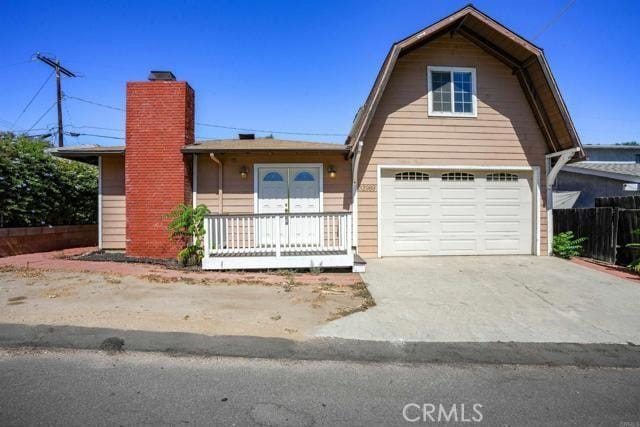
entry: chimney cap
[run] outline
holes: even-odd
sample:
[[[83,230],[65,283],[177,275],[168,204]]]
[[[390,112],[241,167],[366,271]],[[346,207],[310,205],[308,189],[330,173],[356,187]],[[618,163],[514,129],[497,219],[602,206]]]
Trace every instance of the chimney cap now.
[[[149,75],[148,78],[149,81],[175,81],[176,79],[175,75],[170,71],[155,71],[151,70]]]
[[[239,133],[238,136],[240,140],[251,140],[255,139],[255,134],[253,133]]]

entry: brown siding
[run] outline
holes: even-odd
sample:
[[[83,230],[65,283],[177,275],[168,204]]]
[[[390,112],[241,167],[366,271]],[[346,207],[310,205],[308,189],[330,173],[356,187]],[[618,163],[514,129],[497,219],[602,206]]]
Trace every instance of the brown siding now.
[[[222,154],[216,155],[223,163],[223,213],[254,213],[254,183],[253,168],[255,163],[323,163],[324,197],[323,201],[324,211],[351,211],[351,162],[346,160],[343,154],[337,153],[298,153],[232,154]],[[199,154],[198,159],[198,177],[197,204],[206,204],[213,213],[218,213],[218,166],[207,154]],[[241,179],[239,172],[242,166],[246,166],[250,172],[246,180]],[[329,165],[335,166],[338,175],[334,178],[330,178],[327,172]]]
[[[359,185],[367,187],[359,191],[359,253],[364,256],[377,256],[377,190],[370,186],[376,184],[377,165],[390,164],[497,166],[539,166],[541,170],[541,190],[544,188],[546,143],[517,79],[508,67],[472,43],[459,36],[450,37],[446,35],[399,58],[364,140],[359,176]],[[429,117],[427,99],[427,68],[431,66],[476,67],[478,111],[477,118],[461,118]],[[541,254],[547,254],[545,192],[541,191],[543,200],[541,215]]]
[[[124,156],[102,156],[102,245],[104,249],[125,249],[126,212],[125,205],[125,176],[124,167],[125,161]]]

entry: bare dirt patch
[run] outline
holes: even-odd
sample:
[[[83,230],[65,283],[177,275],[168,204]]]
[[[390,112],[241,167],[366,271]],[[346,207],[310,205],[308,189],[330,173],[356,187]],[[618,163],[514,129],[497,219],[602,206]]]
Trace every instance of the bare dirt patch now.
[[[221,276],[193,275],[168,276],[161,271],[148,273],[139,277],[109,273],[46,270],[0,266],[0,297],[4,297],[6,304],[0,312],[0,323],[66,325],[134,330],[188,332],[209,335],[243,335],[303,339],[327,321],[370,307],[364,285],[347,286],[335,284],[332,279],[340,280],[336,273],[314,275],[285,271],[278,274],[250,273]]]

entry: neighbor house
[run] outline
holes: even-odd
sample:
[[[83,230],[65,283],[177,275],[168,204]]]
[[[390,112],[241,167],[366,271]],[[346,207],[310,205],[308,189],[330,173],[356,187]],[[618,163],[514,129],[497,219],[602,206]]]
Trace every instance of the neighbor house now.
[[[100,169],[100,248],[107,250],[125,250],[131,256],[159,258],[174,257],[178,245],[168,240],[164,215],[180,203],[207,205],[213,214],[207,217],[204,268],[339,267],[363,268],[354,258],[439,255],[461,255],[548,254],[551,237],[551,186],[562,165],[583,157],[579,138],[541,49],[469,5],[392,46],[344,144],[301,142],[241,135],[240,139],[194,142],[194,92],[186,82],[176,81],[171,73],[151,73],[151,81],[127,83],[126,146],[59,149],[55,155],[87,161],[97,161]]]
[[[640,145],[585,145],[584,150],[588,160],[571,164],[563,167],[555,181],[553,188],[554,206],[558,208],[586,208],[595,206],[595,199],[599,197],[612,197],[640,195]]]

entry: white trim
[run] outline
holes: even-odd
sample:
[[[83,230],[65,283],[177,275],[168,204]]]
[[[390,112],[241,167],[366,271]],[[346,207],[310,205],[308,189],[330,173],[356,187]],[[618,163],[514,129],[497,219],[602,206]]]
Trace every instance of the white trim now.
[[[358,241],[358,191],[358,184],[359,164],[363,145],[363,141],[359,141],[357,144],[357,149],[355,154],[352,158],[352,205],[351,209],[352,213],[352,244],[357,253]]]
[[[523,166],[501,166],[445,165],[418,165],[378,164],[376,178],[377,206],[377,257],[381,258],[382,241],[381,236],[382,213],[381,200],[381,189],[382,169],[415,169],[438,170],[452,170],[489,171],[498,171],[502,170],[509,171],[530,171],[534,174],[532,178],[534,187],[532,197],[532,206],[536,206],[536,200],[535,195],[539,190],[540,184],[539,171],[539,167]],[[538,203],[537,215],[533,215],[532,222],[534,222],[535,229],[532,234],[532,241],[537,242],[537,247],[531,252],[535,255],[539,255],[540,223],[540,199]]]
[[[311,255],[289,256],[254,256],[222,257],[205,257],[202,261],[202,270],[248,269],[283,268],[340,267],[353,267],[354,263],[354,257],[352,253],[337,255]]]
[[[535,235],[534,244],[534,255],[540,256],[540,251],[541,229],[540,222],[541,224],[541,205],[540,178],[540,167],[536,166],[533,169],[534,202],[533,206],[535,210],[534,215],[534,237]]]
[[[198,170],[198,154],[193,154],[192,161],[193,161],[192,170],[192,205],[195,210],[197,204]]]
[[[103,249],[103,234],[102,230],[103,226],[102,211],[103,198],[102,189],[102,156],[98,156],[98,232],[99,236],[98,237],[98,244],[99,249]]]
[[[256,163],[254,166],[254,186],[253,190],[254,206],[254,213],[258,213],[258,169],[261,167],[284,168],[318,168],[319,170],[318,178],[319,182],[319,212],[324,212],[324,205],[323,201],[324,197],[324,163]]]
[[[381,236],[382,214],[382,210],[381,206],[382,202],[381,195],[381,185],[382,171],[383,167],[387,169],[387,166],[378,164],[377,166],[376,181],[377,203],[377,228],[376,232],[377,238],[377,257],[381,259],[382,241]]]
[[[436,117],[477,117],[477,88],[476,69],[472,67],[461,67],[439,66],[427,66],[428,104],[428,115]],[[432,81],[432,71],[441,72],[450,72],[451,76],[451,104],[452,112],[441,112],[433,110]],[[455,112],[454,99],[455,95],[453,85],[453,72],[471,72],[472,88],[472,107],[473,111],[471,113],[459,112]]]
[[[629,182],[633,182],[640,183],[640,177],[638,176],[627,175],[622,173],[603,171],[571,166],[572,165],[565,165],[561,171],[596,176],[604,177],[621,181]]]
[[[417,165],[395,164],[386,164],[382,165],[378,165],[378,168],[391,169],[429,169],[434,170],[451,169],[478,170],[513,171],[532,171],[534,167],[528,166],[495,166],[461,165]]]

